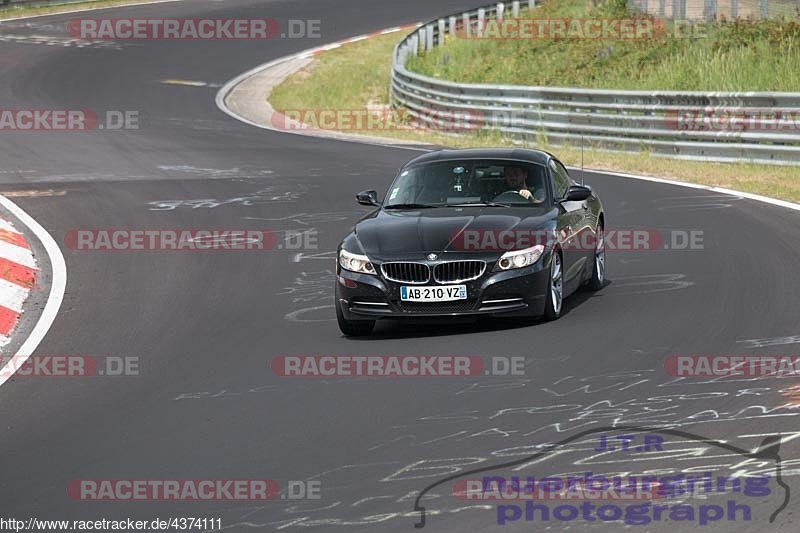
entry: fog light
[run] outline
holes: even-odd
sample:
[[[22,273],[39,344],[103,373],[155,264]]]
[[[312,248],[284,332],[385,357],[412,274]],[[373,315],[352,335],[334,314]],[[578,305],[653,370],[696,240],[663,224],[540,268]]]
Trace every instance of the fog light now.
[[[344,286],[348,288],[355,288],[357,287],[357,283],[349,279],[345,278],[341,276],[336,276],[338,277],[338,281]]]

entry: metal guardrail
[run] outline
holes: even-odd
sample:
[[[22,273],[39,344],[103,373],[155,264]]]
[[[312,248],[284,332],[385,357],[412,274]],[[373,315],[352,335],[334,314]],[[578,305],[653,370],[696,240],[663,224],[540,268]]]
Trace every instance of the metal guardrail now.
[[[669,17],[682,20],[730,20],[738,18],[760,18],[793,17],[800,15],[800,0],[627,0],[628,9],[661,17]]]
[[[480,32],[487,18],[519,15],[520,1],[508,1],[442,18],[422,25],[396,45],[393,53],[391,83],[391,102],[394,107],[401,107],[420,124],[457,134],[462,130],[494,130],[514,139],[559,145],[584,143],[595,148],[616,151],[648,151],[654,154],[676,158],[729,162],[740,161],[780,164],[800,164],[800,93],[743,93],[611,90],[457,83],[433,78],[409,71],[406,67],[408,57],[442,44],[446,35],[461,32]],[[534,0],[528,0],[529,7],[534,7]]]

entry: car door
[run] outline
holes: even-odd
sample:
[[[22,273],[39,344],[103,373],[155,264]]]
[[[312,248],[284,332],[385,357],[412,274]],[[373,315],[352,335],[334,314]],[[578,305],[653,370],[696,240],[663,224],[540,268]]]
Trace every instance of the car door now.
[[[557,207],[559,211],[557,227],[557,239],[561,243],[563,258],[565,293],[572,292],[581,281],[580,275],[586,263],[587,255],[582,239],[587,236],[581,233],[585,228],[586,202],[562,201],[569,187],[573,183],[565,167],[557,159],[550,159],[549,166],[553,182],[554,198],[558,203]]]

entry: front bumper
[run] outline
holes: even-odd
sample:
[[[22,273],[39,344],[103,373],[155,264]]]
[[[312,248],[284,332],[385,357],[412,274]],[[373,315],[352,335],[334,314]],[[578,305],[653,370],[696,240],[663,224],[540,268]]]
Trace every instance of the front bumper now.
[[[493,263],[489,264],[485,273],[478,279],[462,283],[467,286],[467,299],[449,302],[413,303],[400,301],[400,287],[405,284],[385,279],[381,274],[373,275],[355,273],[338,267],[335,294],[335,304],[339,306],[345,318],[349,320],[372,320],[386,318],[452,317],[485,315],[531,317],[543,314],[549,279],[550,257],[549,252],[534,265],[526,268],[495,272]],[[432,281],[424,285],[413,285],[417,287],[449,285]]]

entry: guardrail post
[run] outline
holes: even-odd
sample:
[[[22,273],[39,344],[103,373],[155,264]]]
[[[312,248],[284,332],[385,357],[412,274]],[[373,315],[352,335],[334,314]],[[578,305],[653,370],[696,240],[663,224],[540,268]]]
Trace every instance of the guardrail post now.
[[[682,20],[686,18],[686,5],[685,0],[673,0],[673,18],[676,19]]]
[[[419,34],[417,34],[417,38],[415,39],[410,39],[411,49],[411,53],[416,57],[419,53]]]
[[[496,18],[500,21],[502,21],[504,17],[505,7],[504,3],[498,2],[496,5]]]
[[[478,37],[483,37],[484,30],[486,18],[485,9],[481,8],[478,10],[477,33]]]
[[[443,45],[445,41],[446,29],[445,19],[438,19],[438,44],[439,46]]]
[[[533,9],[535,6],[536,5],[535,0],[528,0],[528,9]]]
[[[449,31],[450,35],[455,37],[457,34],[457,26],[456,28],[457,21],[456,23],[457,19],[455,16],[450,16],[448,21],[449,27]]]
[[[418,44],[417,49],[417,53],[420,53],[425,50],[425,37],[426,31],[425,27],[421,27],[418,31],[418,39],[416,40]]]
[[[716,18],[717,14],[717,0],[704,0],[704,10],[703,15],[705,20],[712,20]]]
[[[738,12],[739,0],[732,0],[731,3],[731,18],[734,19],[738,18]]]
[[[767,0],[760,0],[760,15],[763,19],[768,17],[768,5]]]
[[[519,0],[516,0],[512,2],[512,14],[513,18],[519,18],[520,10],[520,4]],[[797,1],[800,2],[800,0]]]
[[[471,18],[469,13],[463,13],[462,18],[463,30],[466,37],[471,37],[472,31]]]
[[[659,7],[658,14],[659,16],[664,17],[666,13],[665,14],[666,8],[666,0],[659,0]]]
[[[430,24],[425,27],[425,50],[427,51],[432,49],[434,45],[434,25]]]

